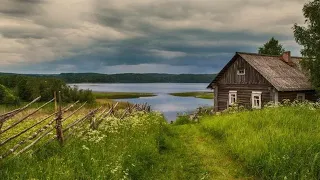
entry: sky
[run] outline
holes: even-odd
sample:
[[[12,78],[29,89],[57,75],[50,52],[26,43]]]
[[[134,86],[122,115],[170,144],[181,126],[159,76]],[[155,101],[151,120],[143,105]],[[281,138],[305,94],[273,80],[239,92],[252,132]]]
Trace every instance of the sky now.
[[[0,72],[28,73],[94,72],[107,74],[122,73],[172,73],[176,74],[189,73],[199,74],[208,73],[217,73],[232,57],[237,52],[254,52],[272,37],[278,39],[285,49],[291,51],[292,55],[299,56],[301,47],[294,40],[292,27],[294,23],[303,24],[304,20],[302,9],[307,0],[166,0],[0,0]]]

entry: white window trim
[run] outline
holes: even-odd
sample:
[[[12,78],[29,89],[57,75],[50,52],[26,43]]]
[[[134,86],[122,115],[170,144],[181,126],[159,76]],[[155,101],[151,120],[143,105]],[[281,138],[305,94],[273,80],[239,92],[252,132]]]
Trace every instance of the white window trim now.
[[[235,102],[237,102],[237,91],[229,91],[229,98],[228,105],[232,105],[235,103],[231,103],[231,95],[235,95]]]
[[[305,101],[305,93],[298,93],[296,98],[297,100],[300,95],[302,97],[302,101]]]
[[[262,103],[261,96],[262,92],[260,91],[252,91],[251,99],[252,107],[252,108],[257,109],[261,109]],[[259,106],[254,106],[254,97],[257,96],[259,97],[259,102],[260,100]]]
[[[240,73],[240,72],[239,68],[237,71],[237,75],[245,75],[245,69],[240,69],[243,70],[243,73]]]

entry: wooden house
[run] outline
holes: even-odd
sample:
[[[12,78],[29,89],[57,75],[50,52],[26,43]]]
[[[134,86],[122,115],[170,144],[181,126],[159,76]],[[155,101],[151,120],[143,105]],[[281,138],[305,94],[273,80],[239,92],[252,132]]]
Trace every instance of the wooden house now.
[[[299,57],[291,57],[290,52],[289,51],[280,56],[275,56],[237,52],[234,56],[218,74],[212,82],[207,86],[215,91],[214,100],[214,111],[221,111],[226,109],[231,105],[235,103],[242,105],[247,108],[262,108],[266,103],[271,102],[278,103],[285,99],[289,99],[292,101],[296,99],[314,101],[316,100],[316,94],[306,74],[302,70],[299,61],[303,59]]]

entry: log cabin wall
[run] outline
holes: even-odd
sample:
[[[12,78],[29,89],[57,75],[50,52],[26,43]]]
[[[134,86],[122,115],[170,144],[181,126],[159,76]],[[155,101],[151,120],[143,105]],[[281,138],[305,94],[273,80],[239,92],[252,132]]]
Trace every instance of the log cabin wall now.
[[[296,100],[298,92],[299,93],[304,93],[305,95],[305,100],[311,101],[315,101],[317,100],[316,93],[315,91],[291,91],[293,92],[289,91],[291,92],[279,92],[279,102],[281,102],[285,99],[289,99],[291,102],[295,100]]]
[[[229,96],[229,91],[234,90],[232,91],[237,91],[237,100],[239,105],[243,105],[247,108],[251,108],[251,99],[252,91],[261,91],[262,93],[261,98],[262,106],[267,103],[274,100],[273,86],[259,73],[243,59],[239,55],[236,60],[225,71],[221,76],[217,82],[218,87],[219,89],[217,98],[218,104],[218,111],[221,111],[227,108]],[[245,75],[238,75],[237,73],[238,69],[245,69]]]

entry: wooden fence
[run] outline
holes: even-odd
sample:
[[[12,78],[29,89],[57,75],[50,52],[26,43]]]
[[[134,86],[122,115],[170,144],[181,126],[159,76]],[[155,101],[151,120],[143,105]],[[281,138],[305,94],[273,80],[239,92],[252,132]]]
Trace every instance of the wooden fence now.
[[[82,126],[87,120],[91,129],[98,129],[99,125],[109,116],[116,116],[116,107],[118,106],[118,102],[113,105],[108,105],[108,107],[103,109],[103,107],[96,108],[87,113],[82,117],[75,120],[64,127],[64,122],[69,119],[80,111],[86,105],[86,101],[77,108],[69,114],[65,114],[72,110],[74,106],[80,102],[78,101],[66,107],[62,107],[61,102],[61,97],[59,92],[59,96],[60,97],[56,98],[56,96],[52,99],[26,115],[20,119],[13,122],[4,127],[3,125],[8,122],[9,119],[11,119],[20,113],[24,111],[34,103],[40,100],[42,97],[38,97],[28,104],[22,107],[6,113],[0,115],[0,137],[4,134],[9,132],[26,120],[31,117],[42,109],[49,104],[53,102],[55,103],[55,111],[51,114],[44,117],[40,120],[19,132],[15,132],[10,136],[0,142],[0,148],[4,148],[5,151],[0,154],[0,159],[4,159],[12,155],[18,155],[25,152],[53,132],[55,132],[53,137],[46,138],[47,142],[43,144],[46,144],[56,140],[62,145],[65,143],[65,139],[69,137],[73,133],[72,128],[78,126]],[[139,111],[150,112],[151,110],[150,106],[147,103],[143,104],[136,104],[132,105],[128,103],[124,111],[118,118],[123,119],[135,111]],[[7,145],[13,140],[28,132],[30,132],[33,131],[28,137],[23,138],[15,143],[10,147],[4,147]],[[45,122],[45,121],[49,120],[45,125],[39,128],[38,125]],[[60,101],[57,103],[57,99]],[[64,117],[62,116],[67,115]]]

